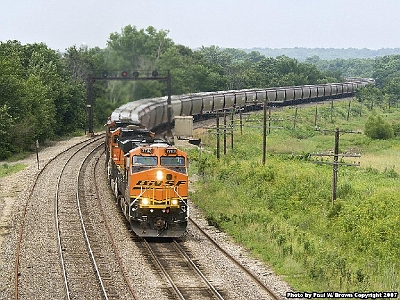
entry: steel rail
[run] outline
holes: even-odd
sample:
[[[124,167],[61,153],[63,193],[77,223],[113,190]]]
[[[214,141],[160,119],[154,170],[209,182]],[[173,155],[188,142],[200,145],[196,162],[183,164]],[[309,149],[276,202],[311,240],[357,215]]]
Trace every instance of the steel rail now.
[[[193,261],[186,253],[176,240],[173,241],[173,242],[176,247],[179,251],[186,259],[196,271],[200,276],[206,284],[212,291],[217,297],[218,299],[222,300],[224,299],[221,294],[217,291],[207,278],[205,277],[201,271],[196,265]]]
[[[67,165],[76,154],[87,146],[99,140],[101,138],[97,138],[99,139],[94,140],[87,144],[81,147],[70,157],[68,159],[65,163],[57,180],[56,192],[55,199],[55,221],[57,234],[57,238],[59,249],[59,254],[62,270],[64,281],[64,283],[66,294],[67,299],[70,300],[71,299],[70,295],[70,291],[68,283],[68,280],[65,267],[65,263],[62,249],[61,240],[61,235],[60,231],[58,214],[59,192],[59,188],[61,180],[62,174],[64,171]]]
[[[96,162],[95,166],[93,169],[93,176],[95,183],[96,197],[98,201],[99,208],[104,222],[104,225],[108,234],[110,240],[112,244],[113,250],[116,257],[122,274],[129,290],[133,298],[133,299],[137,300],[139,299],[134,290],[131,283],[130,283],[126,274],[126,270],[124,268],[122,260],[115,242],[111,232],[111,230],[106,217],[105,214],[99,191],[97,182],[96,180],[95,171],[100,160],[100,156]]]
[[[85,239],[85,240],[91,260],[95,270],[96,276],[98,278],[101,289],[105,300],[108,300],[108,295],[106,290],[101,276],[100,271],[96,262],[95,256],[93,252],[87,231],[84,223],[83,216],[81,209],[81,205],[79,195],[79,178],[81,174],[83,167],[90,155],[92,155],[96,150],[102,146],[104,146],[104,143],[101,143],[88,154],[82,162],[82,163],[79,169],[76,180],[76,199],[78,211],[82,229]]]
[[[20,256],[22,239],[24,234],[24,230],[28,204],[29,204],[36,186],[39,178],[43,173],[48,168],[51,163],[64,154],[68,151],[82,144],[87,143],[88,140],[84,140],[66,149],[50,159],[36,175],[32,186],[29,192],[24,205],[22,215],[22,219],[19,232],[18,239],[16,247],[16,253],[14,273],[14,299],[17,300],[19,299],[19,274]]]
[[[143,242],[145,246],[153,258],[164,275],[167,279],[169,283],[177,295],[181,300],[185,300],[185,298],[182,294],[179,289],[170,276],[167,271],[164,267],[161,262],[157,257],[157,256],[153,250],[150,246],[148,242],[144,239],[142,239]]]
[[[267,286],[251,271],[240,263],[231,255],[226,251],[208,234],[191,218],[189,218],[189,219],[194,226],[204,234],[209,241],[229,259],[236,265],[241,269],[248,275],[261,287],[269,293],[273,298],[277,300],[281,300],[282,298],[275,293],[272,289]]]

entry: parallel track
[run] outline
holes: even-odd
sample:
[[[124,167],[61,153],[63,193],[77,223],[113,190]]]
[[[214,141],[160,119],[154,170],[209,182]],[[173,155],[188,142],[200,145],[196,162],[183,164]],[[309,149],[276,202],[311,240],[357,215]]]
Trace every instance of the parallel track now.
[[[73,197],[73,190],[65,189],[60,188],[62,184],[69,184],[69,181],[62,182],[63,177],[68,175],[67,167],[72,164],[74,156],[67,160],[58,179],[55,210],[57,229],[60,260],[62,265],[64,281],[67,299],[79,299],[79,295],[83,295],[89,291],[98,298],[109,300],[108,294],[104,286],[103,280],[98,267],[89,237],[89,229],[83,218],[81,200],[79,190],[80,173],[82,175],[82,169],[89,156],[103,144],[100,144],[87,155],[80,166],[76,180],[75,197]],[[95,276],[93,278],[93,269]]]
[[[55,245],[53,244],[56,239],[56,228],[48,228],[49,224],[54,222],[54,206],[50,205],[56,200],[51,201],[51,196],[46,192],[40,190],[40,182],[45,182],[49,188],[57,185],[57,178],[63,167],[63,162],[67,159],[75,155],[84,148],[98,140],[97,139],[83,141],[65,150],[50,160],[45,165],[36,176],[34,183],[23,206],[22,211],[19,234],[16,247],[16,257],[14,271],[14,299],[19,299],[22,287],[23,296],[28,297],[27,293],[40,294],[45,292],[50,293],[55,287],[42,283],[43,279],[49,276],[54,276],[57,280],[61,281],[61,277],[57,271],[53,270],[49,273],[47,268],[43,269],[44,265],[43,260],[47,259],[56,260]],[[31,254],[37,252],[33,249],[41,249],[47,252],[46,257],[31,257]],[[36,233],[41,232],[47,232],[48,238],[44,243],[40,238],[36,238]],[[29,232],[29,226],[35,227],[35,232]],[[23,288],[26,284],[27,290]]]
[[[48,162],[38,174],[24,206],[23,215],[16,253],[14,299],[40,298],[45,299],[122,299],[137,299],[133,289],[127,278],[122,266],[122,260],[113,241],[110,229],[105,227],[106,223],[102,210],[101,200],[95,179],[95,174],[98,163],[104,159],[103,140],[104,137],[83,142],[64,151]],[[39,187],[46,182],[47,190]],[[42,254],[37,257],[38,249],[42,249]]]

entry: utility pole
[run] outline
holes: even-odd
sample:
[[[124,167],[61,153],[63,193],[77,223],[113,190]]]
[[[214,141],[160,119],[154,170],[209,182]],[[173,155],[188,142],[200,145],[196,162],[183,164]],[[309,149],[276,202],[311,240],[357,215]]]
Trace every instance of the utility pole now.
[[[227,143],[227,136],[226,138],[227,133],[226,128],[227,124],[227,120],[226,111],[224,111],[223,116],[223,151],[224,155],[226,155]]]
[[[219,116],[217,111],[216,116],[216,122],[217,138],[217,159],[220,159],[220,135],[219,131],[220,129],[219,122],[220,124],[219,120]]]
[[[336,201],[337,195],[337,182],[338,164],[339,144],[339,128],[336,128],[335,131],[335,140],[334,151],[333,170],[332,189],[332,205],[335,199]]]
[[[334,144],[334,154],[328,153],[317,153],[311,154],[312,156],[323,157],[333,157],[333,162],[323,161],[313,161],[314,163],[321,164],[330,164],[333,166],[332,185],[332,206],[337,197],[338,170],[338,166],[360,166],[360,163],[347,163],[339,162],[339,157],[361,157],[361,154],[339,154],[339,132],[340,134],[339,128],[336,128],[334,132],[335,139]],[[357,133],[352,131],[344,131],[344,133]]]
[[[265,165],[266,161],[266,152],[267,134],[267,100],[264,100],[263,111],[263,152],[262,161],[262,165]]]

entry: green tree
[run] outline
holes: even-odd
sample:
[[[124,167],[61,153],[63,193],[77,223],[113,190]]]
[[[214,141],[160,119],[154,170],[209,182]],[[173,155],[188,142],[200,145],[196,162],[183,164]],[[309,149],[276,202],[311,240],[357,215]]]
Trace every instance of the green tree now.
[[[383,98],[383,93],[381,89],[373,85],[367,85],[367,86],[360,88],[357,89],[355,94],[357,100],[365,105],[371,109],[376,105],[378,105],[382,104],[384,97]]]
[[[2,121],[7,126],[1,131],[5,132],[0,151],[3,156],[13,152],[29,150],[33,147],[35,140],[43,141],[51,138],[55,135],[67,134],[83,127],[86,90],[82,85],[74,81],[66,70],[64,62],[60,53],[50,49],[45,44],[34,44],[22,45],[16,41],[0,42],[0,67],[2,71],[0,75],[0,106],[3,112]]]
[[[28,74],[36,75],[47,88],[46,96],[53,101],[55,110],[54,117],[56,121],[53,128],[54,134],[61,135],[67,134],[83,128],[85,110],[86,90],[84,84],[74,80],[66,70],[65,61],[63,61],[60,54],[48,48],[43,44],[26,45],[26,51],[30,58],[27,67]]]
[[[384,91],[387,95],[388,99],[388,103],[389,107],[396,106],[398,106],[400,101],[400,77],[394,77],[396,78],[392,78],[386,85],[384,89]]]
[[[107,43],[109,49],[112,50],[110,57],[111,61],[115,61],[117,56],[122,59],[115,67],[120,68],[129,68],[135,70],[152,70],[157,68],[157,64],[162,54],[175,43],[169,38],[167,38],[169,31],[163,30],[157,31],[154,27],[150,26],[145,29],[138,30],[135,26],[128,25],[122,29],[122,33],[113,33],[111,34]]]
[[[2,105],[4,106],[0,106],[0,137],[1,135],[0,144],[0,160],[3,160],[10,156],[13,150],[11,146],[11,142],[12,138],[10,132],[10,128],[12,128],[13,124],[13,120],[12,116],[8,113],[8,109],[7,105]]]
[[[384,87],[393,79],[400,76],[400,55],[392,55],[390,56],[378,57],[375,61],[374,71],[373,76],[376,80],[376,85],[379,87]]]
[[[160,61],[163,54],[174,45],[173,41],[167,37],[169,32],[165,30],[157,31],[154,27],[150,26],[145,29],[138,30],[135,26],[128,25],[124,27],[120,33],[115,32],[111,34],[107,43],[105,58],[107,69],[115,73],[117,77],[122,69],[128,72],[138,71],[142,75],[151,76],[151,71],[160,69]],[[153,81],[142,82],[107,82],[108,91],[113,102],[120,104],[143,98],[157,97],[161,95],[160,90],[162,84]],[[161,70],[159,75],[166,75],[167,70]]]

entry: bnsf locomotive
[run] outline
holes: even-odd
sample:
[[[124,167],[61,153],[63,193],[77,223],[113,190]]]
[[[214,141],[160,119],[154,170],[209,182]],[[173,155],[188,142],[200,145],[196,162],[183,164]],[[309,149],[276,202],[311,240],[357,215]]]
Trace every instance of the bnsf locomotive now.
[[[153,133],[137,123],[136,124],[110,121],[107,126],[106,144],[107,158],[107,171],[111,186],[117,201],[130,225],[131,229],[139,236],[148,237],[180,237],[185,233],[187,225],[189,209],[187,204],[188,190],[187,157],[186,153],[160,139],[156,139]]]

